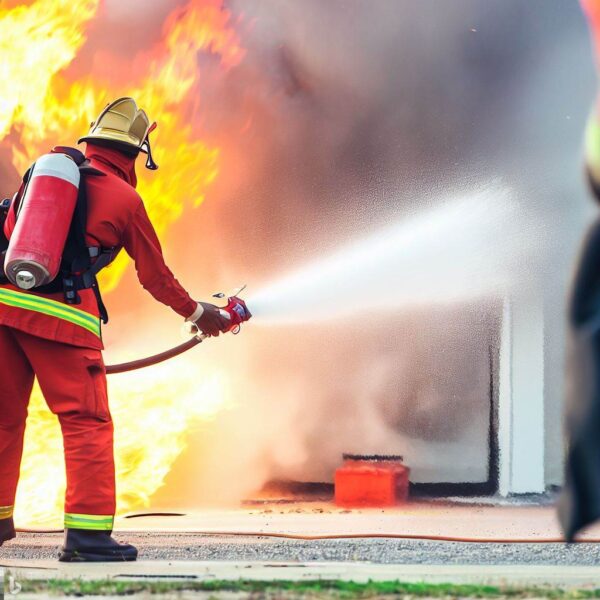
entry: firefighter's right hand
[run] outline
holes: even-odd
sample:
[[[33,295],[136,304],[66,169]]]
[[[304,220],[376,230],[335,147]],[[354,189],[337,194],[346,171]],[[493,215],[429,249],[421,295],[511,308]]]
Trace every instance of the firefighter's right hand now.
[[[217,336],[222,332],[228,329],[231,325],[230,320],[223,315],[218,307],[209,303],[199,302],[203,309],[202,315],[194,322],[200,331],[210,336]]]

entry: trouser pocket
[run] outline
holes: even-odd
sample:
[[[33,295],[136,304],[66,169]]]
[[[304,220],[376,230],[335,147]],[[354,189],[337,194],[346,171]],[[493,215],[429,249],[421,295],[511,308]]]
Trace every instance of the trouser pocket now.
[[[105,367],[101,360],[86,357],[88,364],[87,366],[88,380],[86,388],[86,410],[90,415],[102,420],[110,420],[111,417],[109,409]]]

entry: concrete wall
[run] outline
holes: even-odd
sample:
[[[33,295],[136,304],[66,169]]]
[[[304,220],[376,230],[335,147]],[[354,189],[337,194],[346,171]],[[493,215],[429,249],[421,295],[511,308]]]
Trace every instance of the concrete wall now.
[[[499,469],[499,491],[502,495],[543,492],[545,488],[545,478],[544,387],[544,315],[542,297],[539,293],[523,297],[506,299],[503,309],[503,319],[501,332],[498,413]]]

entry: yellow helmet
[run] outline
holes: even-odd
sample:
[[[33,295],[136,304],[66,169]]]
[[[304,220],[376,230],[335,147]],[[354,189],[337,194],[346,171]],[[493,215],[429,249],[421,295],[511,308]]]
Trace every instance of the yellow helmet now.
[[[156,128],[156,123],[151,124],[145,111],[139,109],[134,99],[129,97],[122,97],[107,105],[96,119],[92,123],[87,135],[79,139],[77,143],[98,141],[102,140],[115,143],[116,146],[123,146],[144,152],[149,156],[145,167],[154,170],[158,168],[152,158],[148,137],[150,132]]]

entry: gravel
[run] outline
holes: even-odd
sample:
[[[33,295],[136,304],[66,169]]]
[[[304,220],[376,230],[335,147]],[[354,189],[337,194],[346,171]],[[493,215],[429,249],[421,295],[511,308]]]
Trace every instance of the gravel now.
[[[524,564],[547,565],[600,565],[600,544],[583,543],[570,545],[550,543],[544,544],[509,544],[438,542],[389,539],[329,540],[309,541],[287,540],[264,537],[230,536],[136,532],[116,534],[118,540],[131,542],[139,548],[141,560],[272,561],[299,562],[322,561],[362,561],[390,564]],[[22,533],[16,539],[0,548],[0,565],[3,559],[55,559],[62,540],[62,534],[40,534]]]

